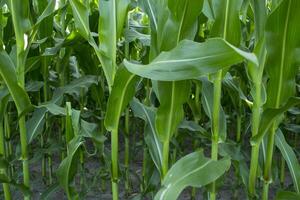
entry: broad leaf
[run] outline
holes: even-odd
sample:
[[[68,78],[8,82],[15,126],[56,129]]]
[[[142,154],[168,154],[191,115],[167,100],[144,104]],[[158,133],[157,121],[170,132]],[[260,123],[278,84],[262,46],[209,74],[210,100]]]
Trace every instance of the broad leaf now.
[[[260,1],[252,0],[250,2],[252,6],[254,14],[254,18],[255,24],[254,22],[255,28],[256,38],[259,39],[263,37],[265,29],[265,25],[267,17],[267,9],[266,4],[264,1]]]
[[[19,85],[16,73],[14,64],[6,52],[2,50],[0,53],[0,74],[6,85],[16,105],[18,112],[19,115],[23,114],[24,112],[28,111],[32,108],[28,95],[24,89]]]
[[[271,108],[277,108],[287,101],[289,97],[293,96],[295,92],[295,77],[298,69],[296,56],[296,49],[300,47],[300,26],[298,13],[300,8],[300,1],[296,0],[285,0],[274,10],[268,18],[266,26],[266,47],[268,54],[266,68],[269,78],[267,90],[267,94],[268,98],[266,103],[266,107]]]
[[[58,180],[60,184],[64,189],[67,194],[69,200],[70,199],[74,199],[77,195],[74,189],[70,185],[70,183],[73,179],[76,173],[77,169],[77,159],[78,154],[77,153],[79,148],[83,143],[82,138],[78,136],[76,136],[69,142],[68,147],[68,156],[62,161],[57,170],[57,174]]]
[[[203,4],[203,0],[168,0],[167,3],[168,8],[165,12],[169,14],[165,23],[161,20],[159,21],[161,26],[159,26],[157,38],[158,48],[159,52],[163,51],[167,51],[171,49],[180,41],[184,39],[188,39],[193,40],[195,36],[197,29],[197,18],[200,14],[202,9]],[[171,34],[174,36],[170,37],[170,35]],[[163,13],[158,13],[161,14]]]
[[[154,199],[157,200],[173,200],[177,198],[184,188],[189,186],[196,187],[201,187],[206,185],[214,181],[226,172],[229,168],[231,163],[229,158],[225,158],[221,160],[217,161],[212,160],[205,157],[202,152],[196,152],[189,154],[182,158],[174,164],[168,172],[162,183],[162,187],[156,195]]]
[[[10,10],[12,16],[14,29],[17,43],[18,52],[21,53],[26,48],[26,42],[24,37],[31,27],[31,25],[29,17],[30,12],[29,5],[29,1],[27,0],[7,0],[8,6]]]
[[[158,82],[159,90],[160,102],[160,106],[157,112],[155,123],[156,124],[156,128],[160,141],[165,142],[170,140],[181,121],[183,120],[184,116],[183,104],[187,101],[190,89],[190,83],[187,81],[179,81],[175,82]]]
[[[98,28],[99,40],[99,48],[101,51],[102,56],[103,54],[102,63],[103,67],[107,72],[107,76],[109,80],[109,82],[110,86],[113,82],[116,71],[117,71],[116,67],[117,35],[117,4],[118,0],[112,0],[108,1],[104,0],[100,0],[99,3],[99,24]]]
[[[281,191],[277,192],[275,200],[298,200],[300,199],[300,195],[296,193],[288,191]]]
[[[197,78],[201,76],[217,72],[222,69],[241,62],[246,59],[257,65],[257,59],[255,55],[250,53],[245,52],[231,45],[222,39],[217,38],[213,39],[210,39],[203,43],[199,43],[187,40],[180,42],[177,47],[168,52],[163,52],[148,65],[142,65],[129,62],[124,59],[124,64],[129,71],[140,76],[155,80],[168,81],[191,79]]]
[[[217,0],[213,0],[212,3],[215,17],[215,21],[212,28],[211,32],[211,36],[214,37],[221,37],[233,45],[238,46],[239,46],[241,38],[241,29],[239,16],[242,3],[242,0],[223,0],[221,1]]]
[[[35,109],[35,110],[32,116],[29,120],[26,121],[27,139],[27,143],[30,144],[37,136],[43,132],[44,128],[45,121],[45,117],[46,109],[44,108],[40,109]]]
[[[252,145],[256,145],[260,144],[260,143],[267,132],[271,126],[276,120],[276,119],[289,109],[294,106],[300,104],[300,98],[292,97],[288,99],[288,100],[282,107],[275,109],[276,108],[271,108],[264,110],[264,112],[262,114],[260,123],[259,128],[258,134],[250,140]]]
[[[116,130],[118,128],[119,120],[120,117],[122,113],[125,108],[129,103],[134,96],[135,92],[135,88],[136,84],[139,79],[139,77],[127,71],[125,67],[120,67],[116,75],[116,80],[113,85],[111,93],[108,100],[106,116],[105,117],[105,125],[108,131]]]
[[[154,108],[151,108],[146,106],[141,103],[136,99],[133,99],[130,104],[135,116],[140,118],[144,120],[146,124],[145,127],[145,141],[149,149],[150,154],[158,170],[161,172],[162,168],[162,162],[163,158],[162,153],[162,145],[158,138],[155,125],[155,118],[156,114]]]
[[[26,121],[26,126],[28,129],[27,133],[28,143],[31,143],[38,135],[42,133],[45,121],[44,116],[45,118],[45,115],[49,110],[52,114],[57,115],[65,115],[65,110],[62,110],[62,107],[59,106],[61,103],[64,94],[74,94],[79,95],[79,91],[83,88],[88,88],[93,84],[97,84],[97,77],[95,76],[90,75],[86,75],[71,82],[67,85],[58,88],[54,91],[52,99],[48,102],[43,103],[42,105],[38,106],[40,108],[35,109],[33,115],[30,119]]]
[[[91,32],[89,26],[89,11],[88,9],[81,1],[77,0],[71,0],[69,1],[72,8],[74,18],[75,22],[75,25],[79,32],[85,39],[91,43],[93,43],[94,42],[92,37],[91,36]]]

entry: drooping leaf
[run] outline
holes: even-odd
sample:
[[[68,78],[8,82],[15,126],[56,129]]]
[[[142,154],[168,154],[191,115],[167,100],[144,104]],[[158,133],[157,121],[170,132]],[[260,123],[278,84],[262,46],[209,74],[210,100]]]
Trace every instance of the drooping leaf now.
[[[88,88],[93,84],[97,84],[98,82],[97,77],[93,75],[86,75],[72,81],[67,85],[58,88],[54,91],[53,96],[49,103],[58,103],[62,98],[64,94],[75,94],[78,96],[81,88]]]
[[[206,130],[194,121],[190,121],[184,120],[180,123],[179,128],[182,129],[187,129],[189,131],[194,132],[198,132],[205,133],[206,131]]]
[[[168,172],[164,179],[162,183],[162,187],[156,195],[154,199],[157,200],[173,200],[177,198],[183,189],[189,186],[196,187],[201,187],[206,185],[214,181],[226,172],[229,168],[231,163],[229,158],[225,158],[221,160],[217,161],[212,160],[205,157],[202,152],[195,152],[190,154],[189,154],[182,158],[174,164]]]
[[[44,103],[46,104],[42,104],[38,106],[35,107],[40,108],[44,108],[52,114],[55,115],[62,115],[62,116],[66,115],[66,112],[64,108],[57,105],[58,104],[52,103]]]
[[[93,141],[98,144],[103,144],[107,138],[102,134],[99,134],[98,125],[94,123],[88,122],[84,120],[81,119],[80,126],[80,134],[85,137],[90,138],[92,138]]]
[[[60,105],[64,94],[74,94],[79,95],[79,91],[83,88],[88,88],[93,84],[97,84],[97,76],[87,75],[70,82],[69,84],[62,87],[58,88],[54,91],[52,99],[48,102],[46,102],[39,106],[40,108],[35,109],[34,113],[30,119],[26,121],[26,126],[28,129],[27,133],[28,143],[31,143],[38,135],[42,133],[45,121],[44,117],[46,113],[50,110],[50,113],[52,110],[52,114],[57,115],[65,115],[65,109],[64,111]]]
[[[230,92],[228,92],[232,97],[232,101],[238,101],[238,99],[242,99],[244,101],[249,105],[252,105],[252,102],[247,98],[242,89],[230,74],[231,73],[226,73],[225,77],[223,78],[222,82],[224,85]],[[236,105],[239,103],[235,102],[235,106]]]
[[[231,45],[222,39],[214,38],[215,39],[210,39],[203,43],[199,43],[187,40],[182,41],[175,48],[168,52],[163,52],[148,65],[142,65],[129,62],[124,59],[124,64],[130,72],[146,78],[163,81],[170,81],[192,79],[219,71],[219,70],[241,62],[245,59],[258,65],[256,55],[245,52]]]
[[[125,33],[124,31],[126,41],[131,42],[137,40],[141,41],[141,43],[142,43],[146,46],[150,46],[150,35],[139,33],[138,31],[131,29],[127,29],[126,31],[125,29]]]

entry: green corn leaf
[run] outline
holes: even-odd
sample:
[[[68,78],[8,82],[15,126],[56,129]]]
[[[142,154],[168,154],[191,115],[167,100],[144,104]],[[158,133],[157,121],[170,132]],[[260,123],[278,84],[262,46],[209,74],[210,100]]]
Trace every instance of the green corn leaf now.
[[[47,5],[40,6],[44,9],[43,10],[38,17],[36,23],[35,21],[34,27],[39,25],[42,22],[47,19],[47,23],[53,24],[49,21],[52,21],[53,19],[53,14],[56,14],[58,11],[66,6],[66,4],[61,4],[57,7],[55,7],[56,1],[57,0],[50,1],[44,0],[45,3],[43,3]],[[47,28],[51,30],[50,27],[47,27]]]
[[[71,0],[69,1],[72,8],[74,18],[76,27],[78,31],[82,36],[84,38],[88,41],[93,44],[94,42],[92,36],[91,38],[91,34],[89,26],[89,13],[88,9],[83,3],[78,0]]]
[[[125,40],[129,42],[133,42],[133,41],[137,40],[141,41],[142,44],[146,46],[150,46],[150,35],[144,34],[141,33],[135,30],[131,29],[126,29],[124,33],[125,39]]]
[[[45,108],[41,108],[43,109],[35,109],[32,116],[29,120],[26,121],[27,139],[27,143],[30,144],[37,136],[43,132],[44,128],[45,121],[45,117],[44,117],[46,112],[47,112]]]
[[[129,71],[142,77],[149,78],[154,80],[169,81],[191,79],[197,78],[201,76],[217,72],[222,69],[241,62],[246,59],[255,64],[258,65],[256,56],[253,54],[245,52],[231,45],[222,39],[216,38],[214,39],[210,39],[203,43],[198,43],[187,40],[180,42],[177,47],[168,52],[163,52],[148,65],[142,65],[129,62],[124,59],[124,64]]]
[[[160,106],[157,112],[155,123],[156,124],[156,128],[160,141],[164,142],[170,140],[180,122],[184,119],[184,113],[182,105],[187,101],[190,89],[190,83],[187,81],[177,81],[175,82],[158,82],[160,101]]]
[[[28,144],[32,142],[35,138],[43,132],[43,128],[45,123],[45,118],[44,120],[45,114],[49,111],[55,115],[65,115],[65,111],[62,107],[58,106],[61,105],[62,97],[63,99],[64,94],[74,94],[79,95],[79,91],[82,89],[88,89],[91,85],[96,84],[97,84],[97,76],[87,75],[85,76],[84,76],[74,80],[67,85],[58,88],[54,91],[52,99],[48,102],[46,102],[38,106],[37,107],[34,112],[31,118],[30,119],[26,121],[26,126],[28,130],[27,132]]]
[[[52,99],[48,102],[50,103],[54,103],[59,104],[60,100],[61,101],[64,94],[74,94],[78,96],[79,96],[80,89],[85,88],[83,89],[88,89],[91,85],[99,83],[98,82],[98,80],[96,76],[92,75],[86,75],[74,80],[68,84],[62,87],[57,88],[54,92],[53,95]]]
[[[18,112],[19,115],[21,115],[28,111],[32,108],[28,95],[24,89],[18,84],[18,81],[16,73],[14,64],[7,53],[6,52],[2,50],[0,53],[0,74],[6,85],[16,105]]]
[[[182,129],[187,129],[188,131],[195,132],[205,133],[207,131],[202,127],[197,123],[198,122],[192,121],[183,120],[181,124],[180,122],[179,128]]]
[[[4,121],[3,120],[4,116],[8,101],[9,101],[9,93],[7,89],[8,88],[3,87],[5,88],[1,88],[0,93],[0,123]]]
[[[19,53],[24,51],[25,45],[24,35],[29,31],[31,27],[31,23],[29,19],[30,10],[29,9],[29,1],[27,0],[7,0],[8,6],[10,10],[13,20],[13,25],[14,27],[17,44],[18,51]]]
[[[202,82],[202,96],[201,101],[205,112],[208,117],[210,118],[212,124],[213,104],[213,94],[212,92],[214,87],[212,83],[207,80],[203,79]],[[219,138],[221,142],[225,142],[226,141],[227,133],[227,126],[225,113],[221,105],[220,104],[219,131]]]
[[[238,99],[240,99],[242,100],[250,106],[252,105],[252,102],[247,98],[242,89],[237,82],[231,75],[230,73],[226,73],[225,77],[223,78],[222,82],[228,91],[229,95],[230,95],[233,102],[234,102],[234,106],[238,107]]]
[[[36,92],[41,91],[39,90],[43,87],[44,83],[40,81],[30,81],[32,82],[28,82],[25,87],[25,90],[28,92]]]
[[[69,199],[73,199],[78,198],[77,193],[76,195],[75,189],[70,186],[70,182],[73,180],[77,170],[78,149],[83,143],[82,138],[78,136],[75,136],[68,144],[68,156],[62,161],[57,170],[57,177],[60,184],[63,188],[67,194],[68,198]]]
[[[99,0],[99,25],[98,29],[99,37],[99,45],[100,43],[99,49],[102,55],[102,64],[106,71],[107,75],[106,75],[110,86],[112,85],[117,68],[116,62],[117,50],[117,40],[122,34],[124,25],[127,18],[127,14],[128,8],[130,1],[128,0],[112,0],[108,1],[104,0]]]
[[[296,124],[287,124],[284,128],[289,131],[293,133],[299,134],[300,132],[300,125]]]
[[[102,53],[108,60],[108,61],[103,64],[108,65],[104,67],[111,69],[112,73],[113,74],[114,74],[116,70],[116,56],[117,34],[117,0],[109,0],[111,1],[100,0],[99,3],[99,25],[98,29],[99,39],[100,49]]]
[[[255,24],[254,22],[255,28],[256,38],[259,39],[263,37],[265,29],[265,25],[267,17],[267,9],[266,4],[264,1],[260,1],[252,0],[250,2],[252,6],[254,14],[254,18]]]
[[[203,4],[203,0],[168,0],[167,3],[168,8],[165,12],[169,15],[165,23],[163,20],[159,20],[158,33],[157,37],[158,47],[159,52],[163,51],[167,51],[171,49],[180,41],[184,39],[194,39],[197,30],[196,21],[197,23],[197,18],[200,14],[202,9]],[[170,35],[171,34],[174,36],[170,37]],[[158,13],[161,14],[163,13]]]
[[[243,1],[241,0],[225,0],[219,1],[217,0],[213,0],[212,3],[213,8],[215,17],[215,19],[211,32],[211,36],[214,37],[221,37],[233,45],[238,46],[239,46],[241,38],[241,33],[240,28],[241,30],[239,15],[241,7]]]
[[[80,121],[81,123],[80,114],[81,113],[80,110],[72,109],[71,107],[72,111],[72,116],[71,114],[72,120],[72,125],[75,137],[76,136],[80,134],[81,126]]]
[[[44,108],[48,110],[46,111],[48,111],[53,115],[58,115],[65,116],[66,114],[66,112],[64,108],[57,105],[58,104],[52,103],[46,103],[42,104],[38,106],[35,107],[39,109]]]
[[[289,97],[293,96],[295,92],[295,78],[298,68],[296,61],[296,49],[300,47],[300,26],[298,13],[300,8],[300,1],[296,0],[285,0],[274,10],[268,18],[266,26],[266,48],[268,53],[266,67],[269,78],[267,89],[267,97],[266,107],[271,108],[277,108],[287,101]]]
[[[217,161],[212,160],[205,157],[202,152],[196,152],[189,154],[182,158],[174,164],[168,172],[162,183],[162,187],[156,195],[154,199],[157,200],[173,200],[177,198],[183,189],[189,186],[196,187],[201,187],[206,185],[214,181],[226,172],[229,168],[231,163],[229,158],[225,158],[221,160]]]
[[[254,145],[260,144],[260,143],[271,126],[276,120],[276,119],[289,109],[292,107],[297,105],[300,104],[300,98],[292,97],[288,99],[288,100],[284,105],[279,108],[275,109],[276,108],[271,108],[265,109],[263,113],[262,114],[260,123],[259,128],[258,134],[251,139],[251,144]]]
[[[59,184],[57,183],[55,183],[51,185],[44,191],[42,193],[40,196],[40,199],[42,200],[46,200],[51,199],[52,194],[54,197],[54,195],[60,188],[59,189]]]
[[[57,8],[55,5],[57,1],[55,0],[48,1],[46,0],[41,0],[37,2],[38,4],[39,15],[36,21],[32,27],[31,30],[31,38],[32,36],[33,38],[38,31],[39,38],[43,38],[50,37],[53,32],[53,16],[61,9],[67,6],[67,4],[60,4]]]
[[[102,134],[99,134],[98,125],[94,123],[91,123],[81,119],[80,122],[80,134],[85,137],[88,138],[90,138],[98,145],[102,144],[101,145],[105,142],[107,138]]]
[[[300,199],[300,195],[294,192],[286,191],[281,191],[277,192],[275,200],[298,200]]]
[[[28,187],[27,187],[23,184],[19,183],[15,180],[13,179],[5,173],[2,173],[9,169],[10,165],[9,161],[1,155],[0,156],[0,182],[3,183],[8,183],[8,184],[13,186],[23,193],[25,195],[31,195],[32,193]]]
[[[286,141],[284,136],[280,129],[278,129],[275,136],[275,143],[276,145],[279,149],[289,168],[290,173],[294,184],[295,191],[298,193],[300,193],[300,167],[299,162],[297,158],[295,153],[292,148]]]
[[[153,34],[153,33],[157,34],[158,26],[158,17],[161,17],[161,15],[158,15],[159,9],[162,7],[159,7],[159,4],[163,1],[159,2],[155,2],[155,0],[143,0],[145,1],[141,1],[141,6],[143,9],[145,13],[147,13],[148,16],[150,20],[150,24],[152,32],[150,33]]]
[[[246,187],[248,186],[249,174],[249,169],[247,163],[247,159],[243,152],[242,147],[242,146],[236,144],[230,141],[229,142],[221,143],[219,147],[219,154],[223,157],[229,156],[231,158],[232,164],[233,165],[235,169],[239,171],[239,175],[243,183]]]
[[[117,18],[116,17],[117,21],[117,39],[119,39],[122,35],[124,30],[124,26],[127,19],[127,15],[129,7],[130,1],[131,0],[118,0],[116,1],[117,9],[117,14],[116,12]]]
[[[149,149],[150,154],[155,165],[160,172],[161,172],[162,168],[162,162],[163,158],[162,154],[162,144],[159,140],[157,134],[155,124],[155,118],[156,114],[154,109],[146,106],[139,102],[139,100],[134,98],[131,102],[130,105],[133,111],[135,116],[140,118],[144,120],[146,122],[145,129],[145,141]]]
[[[116,82],[114,82],[111,93],[108,100],[106,116],[105,117],[105,125],[108,131],[116,130],[118,128],[119,120],[120,117],[122,113],[125,108],[129,103],[134,96],[135,92],[135,86],[139,79],[139,77],[127,71],[125,67],[120,67],[116,75]]]

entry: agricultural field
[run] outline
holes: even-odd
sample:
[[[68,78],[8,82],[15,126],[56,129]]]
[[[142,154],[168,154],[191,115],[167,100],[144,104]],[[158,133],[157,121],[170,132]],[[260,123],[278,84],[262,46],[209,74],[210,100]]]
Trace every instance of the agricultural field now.
[[[109,200],[300,200],[300,95],[300,0],[0,0],[0,199],[7,200],[29,199]]]

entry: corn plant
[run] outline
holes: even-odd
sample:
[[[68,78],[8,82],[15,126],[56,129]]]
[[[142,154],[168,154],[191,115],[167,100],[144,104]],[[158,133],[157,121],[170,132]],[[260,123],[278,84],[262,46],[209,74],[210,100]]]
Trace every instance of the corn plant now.
[[[1,0],[0,6],[0,165],[1,199],[68,199],[149,199],[162,200],[187,199],[300,199],[299,130],[299,72],[300,26],[298,22],[300,2],[295,0],[126,0]],[[222,196],[225,190],[230,191],[229,196]]]

